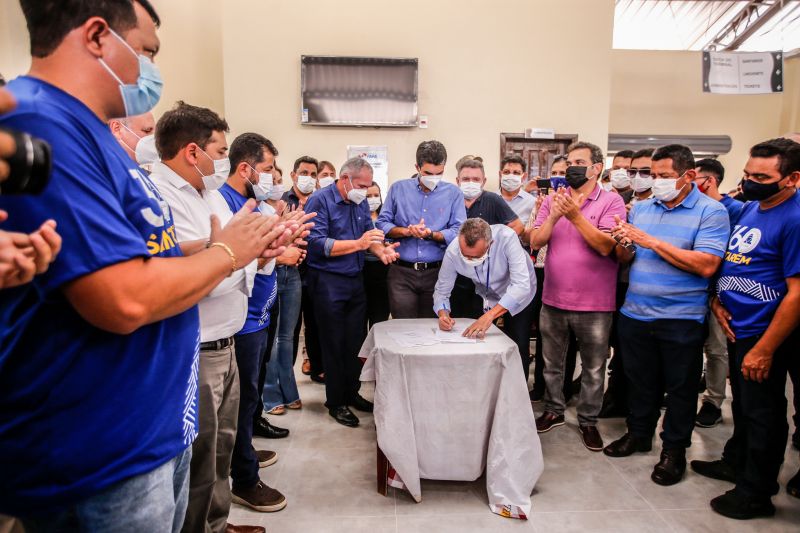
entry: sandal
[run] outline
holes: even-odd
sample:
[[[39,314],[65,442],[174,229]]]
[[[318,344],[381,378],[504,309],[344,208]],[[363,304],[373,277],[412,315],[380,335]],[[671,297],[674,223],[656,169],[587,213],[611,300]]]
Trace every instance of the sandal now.
[[[272,415],[281,415],[285,414],[286,410],[285,406],[281,405],[278,405],[267,412],[267,414]]]
[[[286,405],[287,409],[297,410],[302,409],[302,403],[300,399],[297,400],[292,402]]]

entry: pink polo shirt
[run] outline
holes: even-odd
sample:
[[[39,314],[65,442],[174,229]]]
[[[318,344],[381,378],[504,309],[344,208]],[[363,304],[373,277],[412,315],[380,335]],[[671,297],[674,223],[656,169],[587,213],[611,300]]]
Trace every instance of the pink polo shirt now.
[[[561,217],[555,225],[548,244],[542,300],[544,304],[563,310],[576,311],[613,312],[616,308],[616,289],[618,265],[613,254],[605,258],[592,249],[572,223],[565,217]],[[626,212],[624,202],[619,194],[605,191],[597,185],[580,208],[583,215],[591,224],[604,231],[609,231],[616,225],[614,214],[625,220]],[[550,213],[551,198],[547,197],[542,204],[535,221],[534,227],[539,228],[545,221]]]

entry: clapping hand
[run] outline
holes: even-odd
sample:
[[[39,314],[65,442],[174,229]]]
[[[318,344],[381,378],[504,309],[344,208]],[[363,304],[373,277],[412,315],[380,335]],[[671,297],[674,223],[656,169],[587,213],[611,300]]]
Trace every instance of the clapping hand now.
[[[30,234],[0,231],[0,289],[21,285],[30,281],[37,274],[43,273],[55,259],[61,248],[62,241],[60,236],[56,231],[56,223],[52,220],[48,220],[36,231]],[[4,211],[0,211],[0,223],[6,219],[7,215]]]
[[[378,256],[385,265],[391,264],[392,263],[399,259],[399,255],[396,251],[396,248],[399,247],[400,243],[386,244]]]
[[[652,236],[633,225],[623,220],[616,214],[614,218],[617,224],[612,230],[611,234],[613,238],[625,246],[632,243],[645,248],[651,248],[656,244],[657,240]]]
[[[573,221],[581,215],[580,208],[584,201],[585,196],[582,192],[578,197],[576,202],[572,197],[571,194],[562,188],[554,195],[551,201],[551,210],[556,210],[560,216],[565,216],[568,220]]]
[[[373,229],[365,232],[359,240],[361,250],[366,250],[370,248],[373,244],[383,243],[385,236],[383,231],[377,229]]]
[[[410,236],[419,239],[426,239],[432,234],[432,230],[431,230],[425,226],[424,218],[421,218],[419,223],[414,225],[409,225],[408,229],[410,233]]]

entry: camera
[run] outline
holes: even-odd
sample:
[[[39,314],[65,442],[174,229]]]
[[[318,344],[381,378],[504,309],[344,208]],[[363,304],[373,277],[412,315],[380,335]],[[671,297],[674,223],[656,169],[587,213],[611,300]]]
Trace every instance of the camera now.
[[[48,184],[52,165],[52,158],[50,145],[46,142],[21,131],[0,129],[0,134],[6,134],[11,137],[14,148],[13,154],[5,160],[11,168],[8,177],[0,183],[0,194],[4,195],[13,194],[40,194]]]

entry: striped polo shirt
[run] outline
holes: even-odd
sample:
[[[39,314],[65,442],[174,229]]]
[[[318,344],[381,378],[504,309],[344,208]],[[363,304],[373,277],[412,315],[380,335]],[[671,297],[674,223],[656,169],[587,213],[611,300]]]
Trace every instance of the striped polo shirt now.
[[[635,258],[630,270],[630,284],[621,313],[636,320],[649,321],[660,319],[683,319],[704,322],[707,311],[709,280],[673,266],[652,250],[637,246]],[[629,222],[654,237],[683,249],[704,252],[722,257],[726,249],[730,230],[728,213],[723,205],[699,192],[693,183],[692,190],[682,202],[670,209],[663,202],[651,199],[637,203],[630,212]]]

